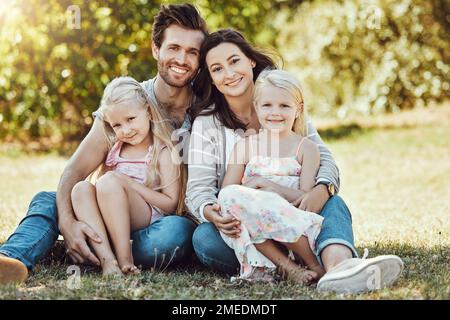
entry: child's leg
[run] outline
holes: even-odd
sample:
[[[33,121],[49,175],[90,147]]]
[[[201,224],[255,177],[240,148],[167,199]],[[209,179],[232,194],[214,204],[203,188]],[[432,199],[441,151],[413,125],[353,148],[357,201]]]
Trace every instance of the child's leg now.
[[[317,259],[310,247],[308,240],[306,236],[301,236],[297,242],[291,243],[283,243],[287,248],[293,251],[302,258],[305,263],[309,269],[315,271],[317,274],[317,280],[324,275],[325,271],[320,264]]]
[[[99,210],[97,203],[95,187],[87,181],[83,181],[76,184],[73,189],[71,195],[72,203],[76,219],[89,225],[101,238],[102,242],[98,243],[89,239],[89,244],[93,249],[100,261],[104,276],[105,275],[114,274],[123,275],[119,267],[115,256],[111,248],[106,229]]]
[[[308,284],[314,280],[317,276],[317,272],[306,270],[297,264],[293,261],[280,250],[275,244],[273,240],[267,240],[264,242],[259,244],[255,244],[255,247],[278,267],[281,273],[285,277],[301,284]]]
[[[113,243],[118,262],[123,273],[135,273],[139,272],[133,262],[130,240],[130,230],[134,227],[144,227],[150,225],[151,216],[151,212],[149,207],[142,198],[138,199],[138,194],[133,190],[128,187],[128,183],[124,180],[111,173],[101,177],[97,183],[97,197],[99,206],[106,225]]]

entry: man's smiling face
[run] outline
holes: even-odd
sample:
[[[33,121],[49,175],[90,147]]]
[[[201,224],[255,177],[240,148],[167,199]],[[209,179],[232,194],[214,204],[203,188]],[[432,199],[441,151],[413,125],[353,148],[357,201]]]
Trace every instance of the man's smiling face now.
[[[185,86],[190,83],[197,74],[199,66],[199,53],[201,45],[205,37],[201,31],[197,30],[187,29],[175,24],[171,24],[164,32],[162,44],[159,48],[153,43],[152,48],[154,57],[157,61],[158,71],[163,80],[171,86],[180,88]]]

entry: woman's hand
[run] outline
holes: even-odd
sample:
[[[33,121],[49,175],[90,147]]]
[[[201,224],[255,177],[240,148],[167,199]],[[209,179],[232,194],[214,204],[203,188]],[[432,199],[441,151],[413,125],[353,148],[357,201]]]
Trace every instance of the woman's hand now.
[[[229,237],[234,238],[238,238],[241,232],[240,225],[240,221],[234,217],[230,215],[222,216],[220,213],[220,207],[217,203],[212,205],[208,205],[204,207],[204,217],[209,221],[215,225],[218,230],[219,230]]]

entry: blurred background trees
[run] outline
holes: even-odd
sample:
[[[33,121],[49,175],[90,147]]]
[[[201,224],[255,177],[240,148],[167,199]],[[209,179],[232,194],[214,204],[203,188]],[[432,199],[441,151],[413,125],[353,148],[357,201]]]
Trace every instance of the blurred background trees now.
[[[450,97],[450,0],[317,0],[313,1],[225,0],[199,0],[191,1],[200,9],[212,31],[222,27],[233,27],[243,32],[250,41],[263,48],[274,48],[284,59],[284,68],[295,72],[304,85],[309,112],[318,116],[343,117],[354,114],[372,115],[378,113],[425,107],[433,101],[441,101]],[[105,85],[117,75],[130,75],[141,81],[155,76],[156,64],[151,55],[151,25],[162,1],[144,0],[79,1],[57,0],[0,0],[0,141],[38,141],[40,145],[69,151],[86,133],[92,122],[91,114],[98,106]],[[80,8],[81,18],[80,29],[70,28],[67,22],[71,12],[65,12],[73,4]]]

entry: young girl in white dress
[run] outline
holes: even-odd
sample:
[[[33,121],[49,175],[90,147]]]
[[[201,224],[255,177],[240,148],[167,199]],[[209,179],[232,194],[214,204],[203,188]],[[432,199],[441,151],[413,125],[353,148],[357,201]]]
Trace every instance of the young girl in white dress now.
[[[281,70],[262,71],[255,84],[254,104],[262,129],[259,133],[240,140],[236,144],[229,160],[225,178],[218,199],[222,215],[230,214],[240,221],[241,233],[236,239],[221,233],[223,239],[234,250],[241,265],[240,278],[254,278],[253,273],[258,270],[274,270],[278,268],[284,275],[300,284],[308,284],[316,281],[325,273],[314,255],[315,240],[320,232],[321,224],[323,219],[320,215],[298,209],[282,196],[290,192],[307,192],[313,188],[320,161],[320,155],[317,146],[307,138],[303,96],[299,83],[292,74]],[[299,256],[306,265],[307,269],[300,266],[277,250],[277,242]]]

